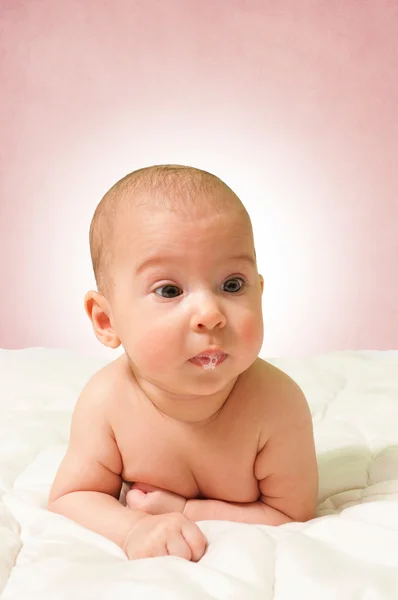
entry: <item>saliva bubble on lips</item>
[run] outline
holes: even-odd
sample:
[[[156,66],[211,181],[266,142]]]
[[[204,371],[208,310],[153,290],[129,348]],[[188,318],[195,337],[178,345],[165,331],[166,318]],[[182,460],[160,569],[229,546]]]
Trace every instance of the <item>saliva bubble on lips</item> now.
[[[206,355],[208,354],[204,354],[199,357],[202,359],[208,359],[208,363],[202,362],[202,368],[205,370],[214,370],[218,362],[219,358],[218,354]]]

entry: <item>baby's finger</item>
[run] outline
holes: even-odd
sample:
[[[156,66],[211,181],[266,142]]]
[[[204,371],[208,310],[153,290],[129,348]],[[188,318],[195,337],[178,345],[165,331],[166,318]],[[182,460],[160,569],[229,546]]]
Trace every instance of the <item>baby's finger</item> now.
[[[195,562],[199,561],[205,553],[207,545],[207,541],[204,535],[197,525],[193,522],[188,521],[183,524],[181,531],[183,536],[187,543],[191,551],[191,560]]]
[[[187,560],[191,560],[192,554],[191,550],[188,544],[182,535],[182,533],[176,532],[173,536],[168,539],[166,544],[167,550],[169,555],[179,557]]]
[[[128,555],[129,559],[132,560],[155,557],[166,556],[168,555],[168,552],[166,542],[164,538],[158,537],[152,540],[150,535],[147,540],[138,540],[134,543],[130,542],[129,546]]]

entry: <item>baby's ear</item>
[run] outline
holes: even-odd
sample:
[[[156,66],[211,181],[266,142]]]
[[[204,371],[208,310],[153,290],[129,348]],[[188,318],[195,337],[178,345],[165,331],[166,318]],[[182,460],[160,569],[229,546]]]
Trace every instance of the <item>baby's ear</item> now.
[[[112,348],[118,348],[121,344],[121,342],[113,328],[111,309],[109,303],[103,295],[98,292],[92,290],[87,292],[84,299],[84,307],[86,312],[92,323],[93,329],[96,336],[99,341],[106,346]]]
[[[259,275],[260,281],[261,289],[262,293],[264,289],[264,279],[262,275]]]

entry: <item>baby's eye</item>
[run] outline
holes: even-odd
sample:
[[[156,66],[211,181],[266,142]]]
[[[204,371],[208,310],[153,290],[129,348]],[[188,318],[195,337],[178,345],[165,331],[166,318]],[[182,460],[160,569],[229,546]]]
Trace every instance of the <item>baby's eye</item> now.
[[[158,295],[164,298],[173,298],[177,297],[182,294],[182,290],[178,287],[174,285],[166,284],[155,289],[154,292]]]
[[[239,291],[244,287],[245,283],[245,281],[241,278],[237,277],[233,277],[224,282],[221,287],[222,287],[222,291],[225,291],[231,293],[235,293]]]

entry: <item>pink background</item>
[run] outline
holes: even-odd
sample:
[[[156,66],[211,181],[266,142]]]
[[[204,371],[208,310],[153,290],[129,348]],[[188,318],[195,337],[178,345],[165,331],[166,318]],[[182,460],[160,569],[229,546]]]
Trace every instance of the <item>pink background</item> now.
[[[112,358],[117,356],[97,343],[83,308],[84,292],[94,286],[88,250],[88,228],[93,211],[101,196],[116,180],[135,168],[155,163],[178,162],[211,170],[226,180],[242,198],[254,221],[260,269],[266,280],[264,299],[265,335],[263,356],[296,355],[339,349],[383,349],[398,348],[398,6],[395,0],[342,1],[288,0],[190,0],[67,0],[0,0],[1,129],[0,160],[0,278],[1,284],[0,347],[48,346],[69,348]]]

